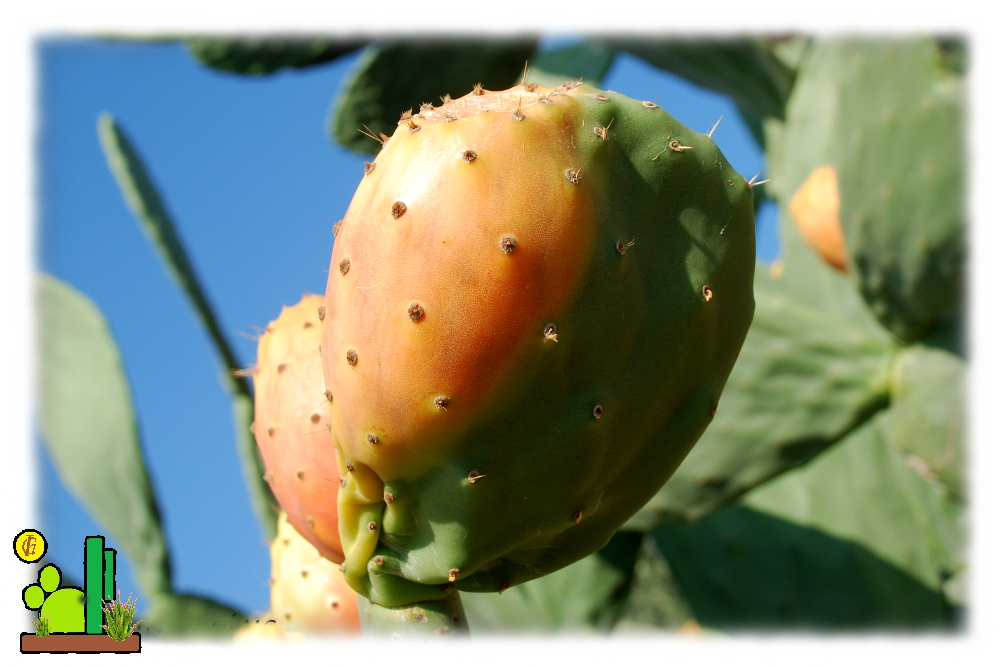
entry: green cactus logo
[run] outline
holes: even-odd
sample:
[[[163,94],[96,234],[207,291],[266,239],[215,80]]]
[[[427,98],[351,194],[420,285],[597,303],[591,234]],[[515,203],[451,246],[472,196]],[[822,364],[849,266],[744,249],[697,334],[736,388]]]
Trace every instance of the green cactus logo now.
[[[38,576],[38,583],[23,588],[22,597],[26,609],[39,610],[39,617],[49,617],[49,633],[83,632],[85,627],[84,608],[84,591],[75,587],[61,587],[62,577],[60,569],[51,563],[40,569]]]
[[[63,586],[63,576],[59,566],[49,563],[39,569],[36,582],[22,589],[22,601],[26,609],[39,611],[33,622],[35,632],[21,634],[21,653],[57,653],[140,652],[139,636],[132,635],[139,623],[133,620],[135,604],[130,595],[125,603],[114,597],[116,550],[104,547],[104,536],[87,536],[84,542],[84,587]],[[24,563],[36,562],[44,554],[46,542],[40,532],[26,529],[14,539],[14,553]]]

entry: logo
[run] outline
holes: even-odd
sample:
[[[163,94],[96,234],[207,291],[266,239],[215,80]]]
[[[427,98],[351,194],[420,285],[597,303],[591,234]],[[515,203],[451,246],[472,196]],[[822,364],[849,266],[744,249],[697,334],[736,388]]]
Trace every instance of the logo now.
[[[41,559],[45,554],[47,550],[47,544],[41,533],[36,530],[28,529],[20,532],[15,538],[14,543],[14,550],[17,557],[24,563],[34,563]]]

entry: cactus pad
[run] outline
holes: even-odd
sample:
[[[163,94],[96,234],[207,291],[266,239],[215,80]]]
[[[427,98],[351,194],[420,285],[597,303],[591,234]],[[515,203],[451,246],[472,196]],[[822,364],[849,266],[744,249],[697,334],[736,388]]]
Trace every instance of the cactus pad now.
[[[831,165],[836,171],[840,222],[846,248],[846,262],[857,289],[880,322],[898,338],[909,343],[926,334],[942,314],[961,303],[965,213],[964,154],[964,91],[962,78],[950,69],[940,44],[929,38],[889,39],[816,39],[806,52],[789,102],[784,136],[769,149],[776,196],[786,205],[820,165]]]
[[[359,48],[365,43],[365,39],[331,39],[325,36],[303,36],[298,37],[270,36],[240,37],[236,38],[207,36],[191,38],[186,41],[187,48],[195,58],[206,66],[219,70],[254,76],[268,75],[285,68],[305,68],[331,61]]]
[[[887,629],[943,627],[952,622],[955,602],[942,583],[961,568],[958,525],[954,504],[914,474],[887,442],[888,414],[884,412],[808,465],[747,494],[743,506],[733,505],[694,524],[659,530],[654,535],[698,620],[713,627],[746,630],[757,628],[800,628],[840,630],[881,627]]]
[[[535,50],[536,40],[530,37],[522,37],[482,39],[475,38],[395,39],[380,40],[367,46],[361,53],[352,71],[343,82],[329,120],[329,132],[341,146],[360,153],[371,154],[377,152],[377,144],[360,132],[364,127],[374,134],[393,132],[398,114],[405,108],[415,109],[420,104],[437,103],[442,96],[456,95],[478,83],[490,88],[511,85],[522,76],[525,63]]]
[[[925,333],[942,313],[961,302],[965,225],[965,180],[964,86],[961,79],[947,72],[938,46],[931,38],[876,41],[846,41],[841,48],[842,101],[836,131],[843,140],[839,148],[838,164],[844,232],[860,290],[880,321],[899,338],[910,343]]]
[[[960,357],[945,350],[921,345],[912,345],[901,350],[894,361],[891,381],[892,401],[891,409],[892,429],[892,443],[906,455],[907,462],[925,479],[942,483],[956,499],[966,497],[966,434],[965,395],[966,364]]]
[[[889,399],[889,376],[895,349],[885,332],[876,327],[875,336],[856,324],[789,296],[783,280],[772,279],[766,271],[758,271],[755,280],[756,311],[753,323],[719,405],[717,415],[693,451],[653,499],[626,523],[626,528],[640,530],[697,520],[788,469],[803,465],[887,406]],[[817,269],[839,278],[839,274],[817,265]]]

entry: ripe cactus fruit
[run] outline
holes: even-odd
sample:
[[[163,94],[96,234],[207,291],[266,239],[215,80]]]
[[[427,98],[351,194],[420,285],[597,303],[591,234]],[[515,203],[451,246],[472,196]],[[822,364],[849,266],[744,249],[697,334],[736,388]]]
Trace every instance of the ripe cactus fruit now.
[[[236,639],[294,639],[314,634],[357,634],[360,630],[357,593],[349,587],[339,566],[322,557],[315,547],[298,533],[288,521],[287,513],[282,512],[278,518],[276,537],[271,546],[271,608],[239,631]]]
[[[495,591],[544,575],[594,552],[663,485],[709,423],[752,318],[755,251],[752,190],[707,136],[688,130],[657,105],[572,82],[552,89],[530,83],[499,92],[482,90],[405,116],[364,175],[334,244],[322,328],[322,352],[325,381],[336,397],[329,410],[343,483],[338,499],[346,581],[377,606],[394,607],[446,598],[452,590]],[[336,268],[349,259],[350,272]]]
[[[323,305],[323,296],[305,296],[296,306],[283,308],[279,317],[270,323],[259,340],[257,364],[253,374],[255,387],[255,417],[253,431],[266,468],[265,478],[285,512],[291,525],[328,559],[336,563],[344,561],[339,538],[336,500],[340,479],[328,426],[329,417],[326,408],[332,395],[328,393],[323,380],[320,353],[320,319],[317,311]]]
[[[847,273],[846,251],[843,232],[839,218],[839,197],[835,167],[824,165],[815,169],[792,197],[789,206],[789,212],[803,238],[828,264],[842,272]]]
[[[360,629],[357,595],[347,584],[339,566],[322,557],[315,547],[297,532],[283,513],[279,519],[277,535],[271,546],[271,612],[286,632],[323,633],[358,633]]]

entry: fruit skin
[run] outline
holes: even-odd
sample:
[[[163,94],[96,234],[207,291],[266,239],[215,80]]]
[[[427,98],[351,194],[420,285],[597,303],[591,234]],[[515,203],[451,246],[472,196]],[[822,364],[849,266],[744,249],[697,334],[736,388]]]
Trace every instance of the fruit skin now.
[[[283,308],[279,317],[270,323],[258,343],[257,365],[253,374],[255,389],[255,417],[253,431],[266,468],[265,477],[293,527],[327,558],[335,563],[343,562],[343,553],[340,545],[336,499],[340,480],[328,426],[326,390],[322,375],[318,308],[323,304],[323,296],[306,296],[296,305]]]
[[[684,127],[656,105],[583,85],[566,84],[554,89],[528,84],[497,93],[478,91],[403,121],[369,166],[342,223],[331,258],[322,335],[324,375],[332,394],[331,427],[345,484],[338,498],[347,581],[378,606],[398,606],[447,596],[450,589],[496,592],[563,567],[601,548],[619,526],[661,487],[708,425],[752,318],[755,253],[752,188],[726,161],[710,138]]]
[[[339,566],[322,557],[318,551],[294,529],[283,512],[278,522],[277,536],[271,547],[271,608],[273,615],[282,625],[284,630],[311,633],[347,633],[356,634],[360,632],[357,595],[347,584]]]
[[[300,639],[306,635],[325,634],[360,634],[360,620],[358,610],[358,596],[347,584],[339,566],[322,557],[315,547],[297,532],[289,522],[286,514],[282,512],[278,520],[276,537],[271,546],[271,608],[237,633],[237,639]]]
[[[842,272],[847,273],[846,249],[843,232],[839,218],[840,203],[837,182],[836,169],[829,165],[822,165],[814,170],[809,177],[796,192],[789,204],[789,213],[806,242],[831,266]]]

